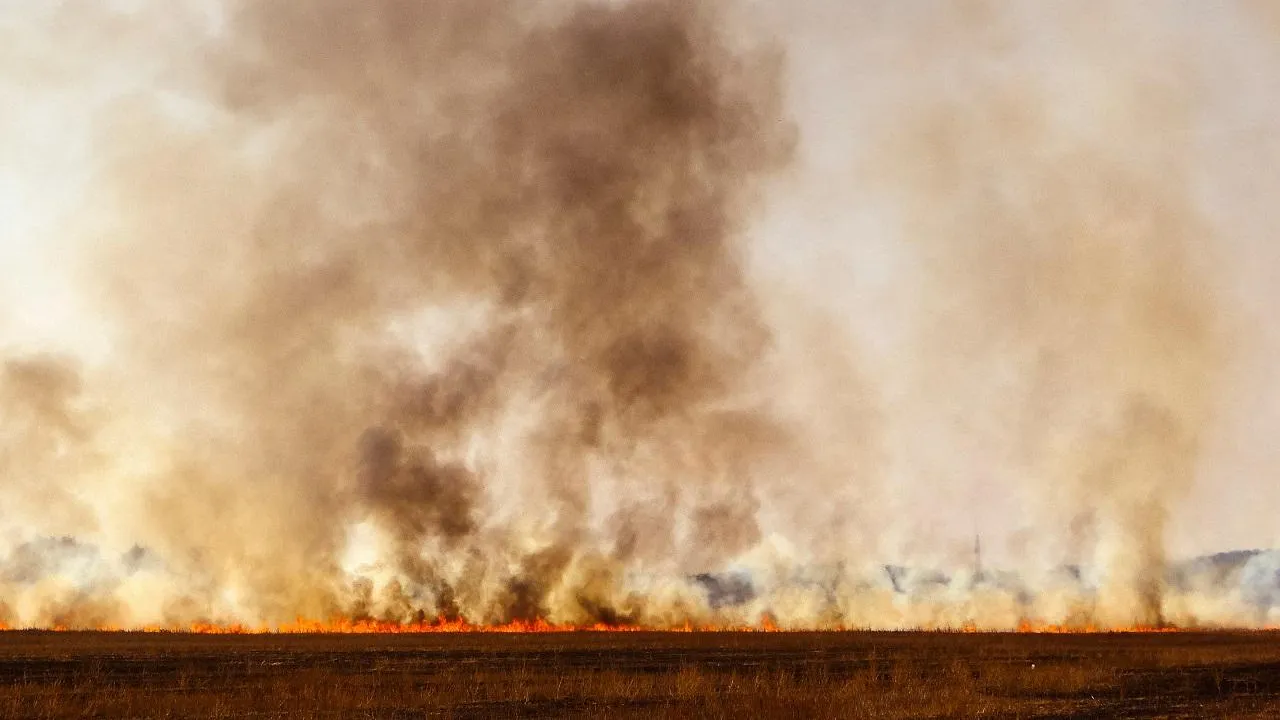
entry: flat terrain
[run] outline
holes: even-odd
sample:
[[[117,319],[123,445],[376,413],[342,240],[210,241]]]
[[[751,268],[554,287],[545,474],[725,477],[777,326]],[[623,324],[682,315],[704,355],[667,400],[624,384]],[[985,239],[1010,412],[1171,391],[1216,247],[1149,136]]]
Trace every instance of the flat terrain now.
[[[998,717],[1002,718],[1115,717],[1280,717],[1280,633],[1184,633],[1081,635],[920,633],[612,633],[222,636],[127,633],[62,633],[23,631],[0,633],[0,716],[28,718],[121,717],[228,718],[251,717],[351,718],[698,717]]]

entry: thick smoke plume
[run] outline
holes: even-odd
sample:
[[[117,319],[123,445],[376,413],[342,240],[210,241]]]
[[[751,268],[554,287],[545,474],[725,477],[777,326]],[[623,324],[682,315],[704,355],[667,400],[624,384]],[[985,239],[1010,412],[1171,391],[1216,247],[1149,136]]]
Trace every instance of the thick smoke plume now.
[[[711,569],[757,542],[753,477],[788,440],[757,388],[771,337],[743,274],[740,240],[762,177],[786,162],[794,136],[782,108],[776,55],[730,48],[710,5],[670,2],[542,8],[510,2],[336,2],[289,6],[248,3],[226,7],[226,27],[208,41],[196,91],[210,104],[187,126],[147,101],[125,108],[103,128],[100,143],[118,149],[101,170],[103,214],[123,223],[104,232],[90,273],[118,327],[128,382],[157,388],[145,402],[165,407],[167,444],[145,498],[146,545],[183,575],[236,597],[228,610],[197,593],[161,610],[168,617],[283,619],[364,612],[395,621],[446,614],[487,622],[546,617],[562,622],[662,622],[622,593],[622,571],[646,566],[668,576]],[[367,582],[350,586],[339,566],[348,526],[375,527],[381,547],[377,598]]]
[[[899,261],[916,270],[885,293],[900,327],[885,363],[828,306],[770,275],[754,238],[773,203],[802,196],[823,133],[804,134],[807,103],[848,91],[825,76],[815,92],[756,11],[728,3],[679,1],[339,0],[281,3],[231,0],[136,8],[125,32],[117,11],[68,7],[31,21],[37,32],[80,37],[86,58],[98,54],[142,80],[93,107],[89,176],[64,233],[77,239],[75,287],[108,323],[101,362],[15,351],[0,365],[1,623],[26,626],[276,625],[297,619],[496,623],[541,619],[563,624],[833,627],[1267,624],[1279,584],[1267,552],[1181,563],[1166,553],[1170,514],[1193,489],[1225,383],[1228,303],[1213,293],[1220,231],[1194,190],[1198,78],[1169,66],[1159,40],[1118,56],[1085,40],[1095,28],[1056,24],[1058,47],[1107,67],[1107,77],[1057,78],[1023,27],[1028,11],[979,2],[931,13],[910,4],[812,5],[812,17],[847,29],[851,57],[903,77],[890,88],[865,81],[856,131],[868,148],[837,163],[850,203],[881,207]],[[969,453],[1012,477],[1034,515],[1016,572],[911,550],[896,519],[912,512],[900,473],[917,470],[932,492],[937,427],[961,428]],[[99,82],[93,62],[62,57],[46,80],[75,90]],[[820,214],[806,208],[800,228],[827,242]],[[1064,85],[1093,105],[1055,102]]]

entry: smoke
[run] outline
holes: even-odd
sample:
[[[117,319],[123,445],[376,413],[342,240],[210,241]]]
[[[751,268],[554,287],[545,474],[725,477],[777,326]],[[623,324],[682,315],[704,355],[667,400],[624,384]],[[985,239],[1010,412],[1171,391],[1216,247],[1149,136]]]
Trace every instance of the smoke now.
[[[1217,310],[1198,278],[1196,252],[1212,241],[1211,231],[1196,210],[1182,154],[1176,150],[1192,90],[1175,77],[1134,75],[1132,92],[1090,119],[1091,140],[1045,110],[1049,101],[1021,80],[977,79],[969,89],[963,106],[922,107],[905,126],[894,128],[882,170],[905,196],[905,236],[921,248],[929,285],[946,289],[927,301],[922,356],[943,363],[922,372],[951,383],[998,365],[1020,385],[1022,399],[1007,411],[1018,420],[1003,430],[1047,501],[1080,531],[1059,561],[1092,564],[1104,574],[1099,602],[1107,622],[1160,623],[1165,517],[1190,486],[1222,358],[1212,322]],[[1149,136],[1156,117],[1167,134]]]
[[[929,283],[946,290],[929,304],[925,342],[945,367],[923,370],[928,378],[986,377],[1016,388],[1005,411],[1011,420],[998,426],[1043,504],[1044,523],[1071,528],[1057,547],[1043,548],[1040,557],[1092,567],[1098,589],[1095,611],[1102,624],[1162,623],[1167,518],[1192,485],[1226,364],[1221,318],[1229,312],[1214,297],[1213,251],[1222,246],[1194,194],[1191,123],[1201,80],[1186,61],[1138,38],[1122,51],[1100,40],[1077,40],[1108,76],[1073,78],[1079,102],[1055,103],[1052,93],[1066,88],[1053,76],[1036,83],[995,73],[972,77],[963,102],[922,108],[892,134],[886,170],[908,191],[906,236],[920,247]],[[991,23],[977,40],[988,57],[1028,52],[1012,35],[1016,23]],[[1067,24],[1057,32],[1075,41],[1077,29]],[[1050,70],[1031,62],[1032,73]]]
[[[212,587],[237,589],[237,614],[268,621],[347,612],[340,556],[349,524],[371,523],[388,547],[381,564],[392,597],[381,615],[405,608],[491,621],[540,618],[589,622],[619,615],[618,565],[604,551],[618,547],[661,570],[708,570],[755,542],[753,476],[788,440],[754,377],[771,337],[745,276],[740,243],[763,177],[786,163],[794,136],[781,104],[778,56],[768,49],[732,48],[713,6],[675,2],[542,8],[503,2],[330,2],[294,8],[249,3],[225,6],[225,27],[205,40],[203,64],[173,90],[208,103],[190,118],[141,99],[103,121],[99,143],[114,150],[100,165],[100,215],[119,224],[102,233],[87,279],[112,314],[126,385],[154,387],[168,445],[144,491],[145,546]],[[637,523],[647,545],[687,548],[674,554],[638,553]]]
[[[0,477],[7,497],[0,622],[22,625],[283,624],[296,618],[497,623],[538,619],[570,624],[858,626],[1261,624],[1269,617],[1268,560],[1251,561],[1236,589],[1210,601],[1201,576],[1166,557],[1171,516],[1194,488],[1229,372],[1228,303],[1213,292],[1223,231],[1195,190],[1204,78],[1171,48],[1193,18],[1172,11],[1151,22],[1115,11],[1095,23],[1021,5],[814,5],[782,33],[813,39],[839,31],[846,56],[818,61],[769,34],[768,10],[715,1],[517,2],[510,0],[317,0],[303,4],[226,1],[30,12],[27,42],[0,59],[4,73],[60,32],[82,40],[47,67],[55,105],[88,109],[87,176],[60,233],[76,239],[74,287],[108,328],[100,361],[15,354],[0,372]],[[1035,516],[1021,567],[974,574],[971,557],[919,550],[910,527],[954,508],[958,457],[999,477]],[[848,243],[854,256],[882,242],[879,264],[906,267],[877,291],[891,337],[847,323],[837,300],[845,282],[799,261],[803,245],[841,247],[831,205],[878,212]],[[1143,33],[1126,45],[1095,36],[1106,19]],[[857,109],[825,122],[813,108],[841,107],[847,92]],[[802,218],[783,233],[769,223],[790,209]]]
[[[98,467],[99,459],[92,443],[96,429],[93,408],[87,407],[81,380],[74,364],[67,359],[51,356],[18,356],[0,362],[0,405],[6,409],[0,420],[0,472],[7,480],[5,510],[0,515],[0,528],[10,532],[24,517],[41,516],[49,532],[68,533],[92,528],[94,521],[90,508],[77,497],[76,480]]]

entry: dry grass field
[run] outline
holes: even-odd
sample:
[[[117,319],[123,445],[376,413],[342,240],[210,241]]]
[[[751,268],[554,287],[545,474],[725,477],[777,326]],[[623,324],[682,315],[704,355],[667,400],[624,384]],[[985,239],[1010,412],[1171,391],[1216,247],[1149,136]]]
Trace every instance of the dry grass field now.
[[[346,718],[711,717],[857,718],[1280,717],[1280,635],[1267,633],[1187,633],[1076,635],[925,633],[594,633],[222,636],[144,633],[63,633],[25,631],[0,633],[0,715],[16,718]]]

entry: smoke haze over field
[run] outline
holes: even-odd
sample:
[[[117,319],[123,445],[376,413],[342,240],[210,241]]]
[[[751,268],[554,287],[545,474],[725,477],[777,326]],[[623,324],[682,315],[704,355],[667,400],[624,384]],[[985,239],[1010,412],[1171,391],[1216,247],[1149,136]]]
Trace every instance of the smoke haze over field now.
[[[1181,563],[1196,552],[1275,544],[1266,437],[1280,419],[1267,369],[1280,341],[1259,317],[1275,298],[1263,268],[1277,268],[1268,198],[1280,187],[1279,30],[1264,4],[1237,2],[1210,11],[1172,2],[1139,9],[1057,3],[812,2],[789,10],[738,1],[317,0],[289,5],[223,1],[3,8],[0,97],[26,108],[0,122],[0,208],[12,218],[0,241],[0,489],[0,621],[10,625],[278,624],[300,617],[680,625],[753,625],[766,616],[785,626],[1257,625],[1275,622],[1279,563],[1267,552]],[[989,550],[979,573],[971,550],[976,533]]]

